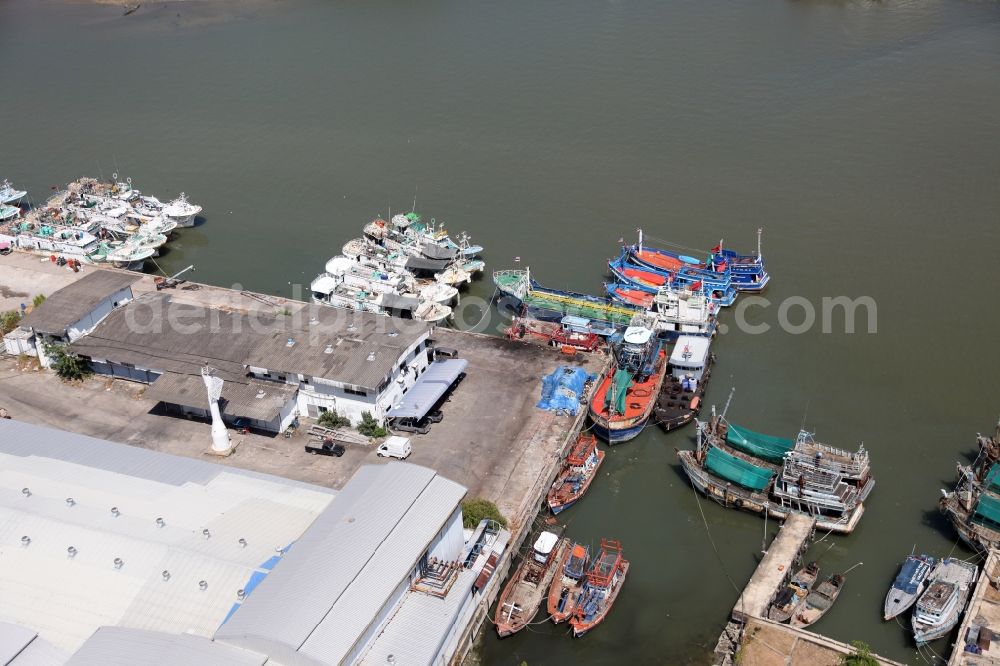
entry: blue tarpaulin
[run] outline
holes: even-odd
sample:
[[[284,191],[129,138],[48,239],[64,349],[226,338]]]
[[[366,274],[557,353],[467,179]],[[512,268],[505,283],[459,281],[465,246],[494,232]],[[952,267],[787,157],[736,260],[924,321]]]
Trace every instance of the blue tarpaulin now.
[[[540,401],[536,406],[542,410],[560,412],[575,416],[580,409],[581,398],[584,394],[587,381],[596,378],[579,367],[560,366],[552,373],[544,377],[542,381],[542,396]]]

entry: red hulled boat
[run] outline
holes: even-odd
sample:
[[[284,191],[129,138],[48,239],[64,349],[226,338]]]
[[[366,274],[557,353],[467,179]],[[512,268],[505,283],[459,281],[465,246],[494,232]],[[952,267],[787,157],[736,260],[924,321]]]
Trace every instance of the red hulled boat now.
[[[565,553],[559,564],[549,589],[547,600],[547,611],[553,622],[557,624],[569,620],[573,615],[584,587],[586,570],[589,559],[589,551],[586,546],[579,544],[574,544]]]
[[[571,506],[581,498],[593,480],[606,454],[597,447],[597,438],[591,434],[580,434],[569,454],[562,469],[555,480],[547,496],[547,502],[553,513],[557,514]]]
[[[573,630],[574,637],[580,637],[603,621],[610,610],[620,591],[629,568],[629,562],[623,558],[621,546],[618,541],[601,539],[601,551],[586,576],[586,581],[572,617],[569,622]]]

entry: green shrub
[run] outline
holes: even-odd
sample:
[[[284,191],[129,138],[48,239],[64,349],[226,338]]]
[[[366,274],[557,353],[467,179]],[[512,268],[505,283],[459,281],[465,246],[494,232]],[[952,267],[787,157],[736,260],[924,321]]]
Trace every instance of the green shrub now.
[[[507,525],[507,521],[493,502],[480,498],[474,498],[462,501],[463,521],[463,526],[467,528],[474,528],[484,519],[490,519],[495,521],[505,528]]]
[[[81,380],[90,375],[92,372],[87,361],[68,351],[65,345],[48,343],[44,347],[45,354],[53,361],[51,366],[58,376],[65,380]]]
[[[5,335],[17,328],[21,318],[19,313],[14,310],[13,310],[0,313],[0,335]]]
[[[873,656],[869,646],[864,642],[855,640],[851,642],[854,649],[852,653],[842,656],[840,660],[841,666],[879,666],[879,661]]]
[[[33,306],[37,308],[46,300],[46,296],[43,294],[37,294],[33,299]]]
[[[357,429],[360,434],[373,438],[379,438],[387,436],[388,432],[384,427],[380,426],[371,413],[366,411],[362,413],[362,420]]]
[[[344,416],[339,415],[335,410],[329,410],[319,415],[318,424],[321,426],[332,429],[351,425],[350,419]]]

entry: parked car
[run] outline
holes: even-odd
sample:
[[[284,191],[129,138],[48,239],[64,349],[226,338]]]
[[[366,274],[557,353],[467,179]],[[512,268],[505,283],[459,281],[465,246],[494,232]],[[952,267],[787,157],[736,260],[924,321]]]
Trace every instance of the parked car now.
[[[407,437],[393,436],[389,436],[383,444],[379,446],[376,452],[379,457],[394,457],[402,460],[409,456],[411,452],[411,446],[410,441]]]
[[[345,446],[328,438],[317,445],[305,445],[305,451],[314,455],[323,455],[341,457],[346,451]]]

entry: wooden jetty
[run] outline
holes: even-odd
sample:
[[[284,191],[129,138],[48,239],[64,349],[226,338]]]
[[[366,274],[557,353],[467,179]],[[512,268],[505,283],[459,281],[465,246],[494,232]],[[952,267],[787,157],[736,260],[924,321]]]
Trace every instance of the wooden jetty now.
[[[790,514],[785,521],[751,578],[733,609],[731,616],[734,621],[744,622],[750,617],[766,617],[768,608],[777,592],[795,569],[795,562],[799,555],[803,551],[815,525],[815,520],[800,514]]]

